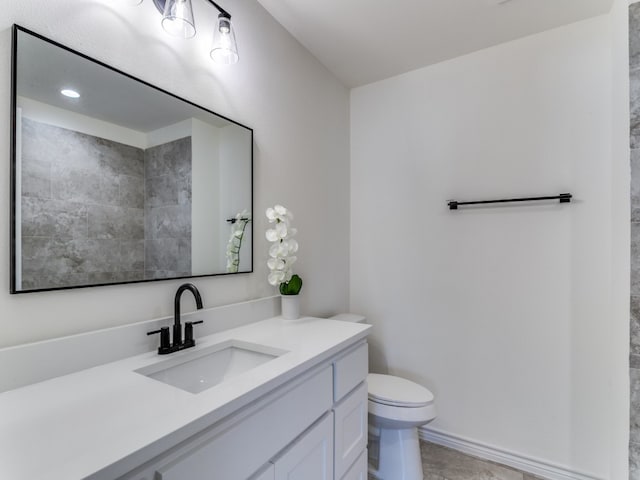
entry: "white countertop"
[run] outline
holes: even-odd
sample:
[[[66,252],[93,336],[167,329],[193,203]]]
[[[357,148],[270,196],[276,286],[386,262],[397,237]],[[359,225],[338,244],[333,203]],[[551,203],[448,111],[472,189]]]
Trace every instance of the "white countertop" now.
[[[0,479],[15,480],[69,480],[85,478],[115,478],[199,431],[205,424],[210,425],[288,381],[312,366],[325,360],[368,334],[368,325],[313,318],[287,321],[277,317],[199,338],[195,348],[163,356],[150,352],[13,390],[0,394]],[[200,393],[193,394],[141,375],[134,370],[227,340],[238,340],[266,345],[288,351],[283,355]]]

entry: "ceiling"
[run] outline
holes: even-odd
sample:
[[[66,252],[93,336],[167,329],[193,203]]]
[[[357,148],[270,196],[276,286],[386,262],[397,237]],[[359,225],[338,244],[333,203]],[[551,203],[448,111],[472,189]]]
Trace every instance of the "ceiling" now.
[[[505,42],[608,12],[613,0],[393,0],[384,2],[380,0],[258,0],[288,31],[347,86],[356,87]]]

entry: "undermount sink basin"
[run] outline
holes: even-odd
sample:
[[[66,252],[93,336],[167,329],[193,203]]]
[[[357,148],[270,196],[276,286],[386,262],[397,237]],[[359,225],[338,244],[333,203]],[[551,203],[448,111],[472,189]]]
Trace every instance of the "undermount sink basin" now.
[[[250,370],[278,357],[288,351],[263,345],[234,340],[229,340],[212,346],[191,352],[180,352],[173,358],[134,371],[135,372],[192,393],[199,393],[220,383]]]

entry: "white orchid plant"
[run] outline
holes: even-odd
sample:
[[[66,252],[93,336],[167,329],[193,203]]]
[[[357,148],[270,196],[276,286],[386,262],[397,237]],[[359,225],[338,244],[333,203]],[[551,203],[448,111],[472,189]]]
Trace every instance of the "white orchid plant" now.
[[[270,224],[276,224],[266,231],[266,239],[273,243],[269,249],[269,257],[267,264],[270,270],[268,277],[268,282],[273,286],[279,285],[279,290],[282,295],[298,295],[302,286],[302,280],[297,274],[293,274],[292,266],[298,258],[294,255],[298,250],[298,242],[293,238],[298,230],[290,226],[293,219],[292,213],[282,205],[276,205],[266,210],[266,215]]]
[[[241,211],[235,217],[229,220],[231,223],[231,233],[227,245],[226,254],[227,262],[226,269],[228,273],[234,273],[238,272],[240,260],[239,255],[245,230],[247,225],[251,220],[250,213],[246,210]]]

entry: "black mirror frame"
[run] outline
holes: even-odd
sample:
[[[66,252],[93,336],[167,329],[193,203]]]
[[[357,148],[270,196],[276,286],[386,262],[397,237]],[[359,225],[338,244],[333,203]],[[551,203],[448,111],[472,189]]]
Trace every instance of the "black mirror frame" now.
[[[252,216],[254,209],[254,130],[249,127],[154,85],[80,52],[19,25],[15,24],[12,27],[11,68],[10,135],[10,264],[10,294],[17,294],[107,286],[165,281],[196,278],[254,273],[254,228],[251,229],[251,263],[249,271],[237,272],[224,272],[201,275],[184,276],[167,278],[139,280],[120,282],[65,286],[58,287],[22,290],[16,290],[16,197],[16,126],[17,88],[18,33],[23,32],[110,70],[114,72],[129,78],[192,106],[246,129],[250,132],[251,150],[251,210]]]

